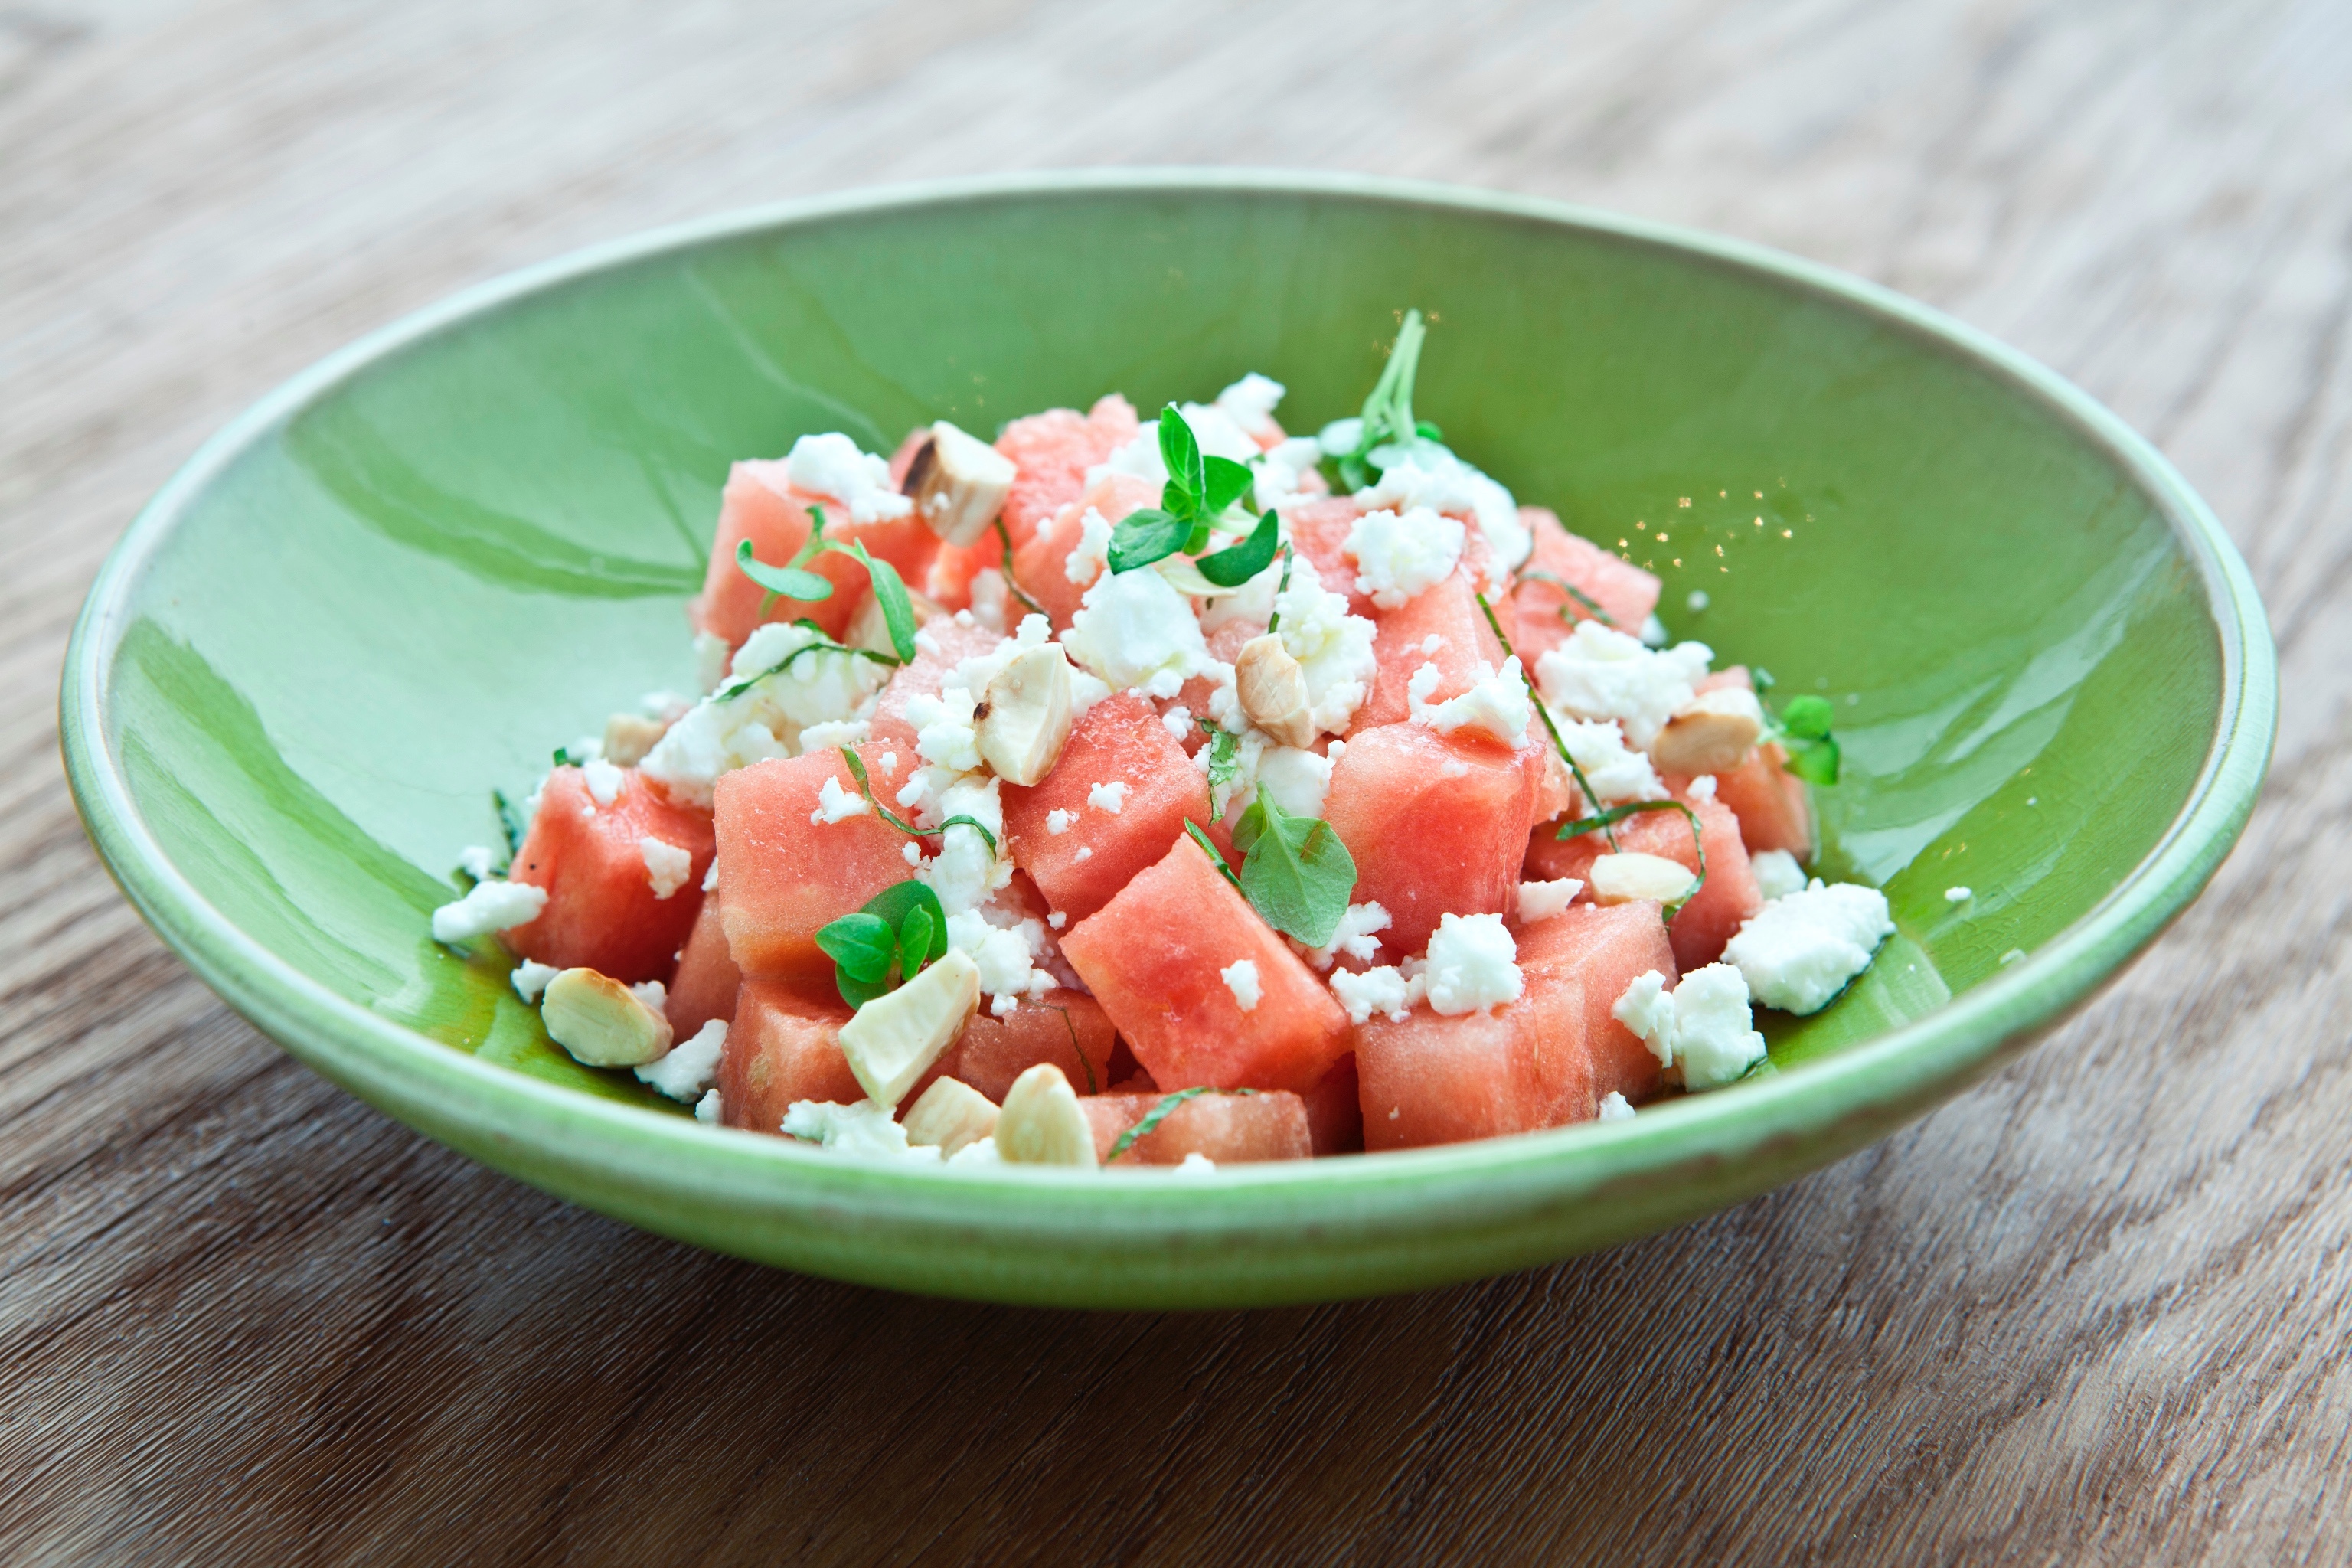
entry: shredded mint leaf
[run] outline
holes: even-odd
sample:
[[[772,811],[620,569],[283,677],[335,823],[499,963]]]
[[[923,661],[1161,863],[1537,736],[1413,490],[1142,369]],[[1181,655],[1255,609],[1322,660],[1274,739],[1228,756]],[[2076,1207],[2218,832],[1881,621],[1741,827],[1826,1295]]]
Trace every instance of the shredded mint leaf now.
[[[519,811],[503,791],[493,789],[491,796],[507,850],[507,865],[510,867],[513,857],[517,854],[527,832],[527,827]]]
[[[911,662],[917,655],[915,641],[917,624],[911,601],[902,578],[893,565],[872,556],[862,542],[828,545],[829,550],[852,556],[866,568],[873,594],[882,611],[890,639],[901,663]]]
[[[1345,913],[1357,880],[1356,866],[1349,850],[1327,820],[1293,816],[1284,812],[1266,791],[1260,790],[1252,805],[1235,823],[1234,842],[1244,857],[1237,885],[1270,926],[1315,948],[1328,944]]]
[[[1067,1007],[1060,1005],[1046,1004],[1064,1017],[1074,1052],[1083,1071],[1087,1085],[1086,1093],[1090,1096],[1100,1092],[1092,1063],[1081,1046],[1075,1023]]]
[[[1210,752],[1207,779],[1211,793],[1213,823],[1222,818],[1222,811],[1214,805],[1217,788],[1231,784],[1239,772],[1238,751],[1239,736],[1205,719],[1197,719],[1196,722],[1206,733]]]
[[[1269,636],[1278,630],[1280,618],[1279,605],[1289,585],[1295,557],[1291,546],[1286,543],[1283,547],[1284,570],[1278,581],[1276,595],[1276,608],[1270,613],[1267,629]]]
[[[1200,558],[1196,563],[1203,577],[1221,587],[1237,587],[1268,567],[1279,546],[1279,522],[1276,512],[1270,510],[1263,514],[1256,527],[1246,539],[1224,550]]]
[[[1547,704],[1537,693],[1532,705],[1552,742],[1557,753],[1572,776],[1583,800],[1598,805],[1599,796],[1568,749]],[[1475,595],[1476,601],[1498,640],[1507,658],[1515,657],[1515,652],[1485,594],[1482,590]],[[1618,847],[1613,827],[1614,819],[1602,813],[1604,820],[1595,819],[1612,852]]]
[[[793,564],[772,566],[757,561],[751,539],[740,541],[736,553],[737,569],[768,592],[769,597],[762,603],[761,613],[779,596],[802,601],[820,601],[829,598],[835,589],[831,582],[818,574],[803,569],[798,562],[814,557],[817,551],[804,549]],[[812,542],[818,542],[813,531]]]
[[[1112,573],[1118,574],[1146,566],[1182,550],[1189,542],[1195,527],[1192,519],[1164,509],[1142,509],[1127,516],[1115,525],[1108,552],[1108,564]]]
[[[1581,589],[1556,574],[1544,570],[1524,569],[1518,574],[1520,580],[1540,582],[1559,589],[1585,612],[1585,616],[1612,628],[1618,626],[1616,621],[1592,598]],[[1561,619],[1571,624],[1580,618],[1571,613],[1570,605],[1562,605],[1559,613]]]
[[[890,668],[898,668],[902,661],[891,656],[868,649],[847,647],[818,632],[819,640],[797,648],[769,668],[734,679],[712,694],[712,700],[728,701],[739,697],[767,678],[788,670],[803,657],[822,653],[833,653],[878,663]]]
[[[837,990],[852,1006],[859,1006],[904,983],[946,952],[945,917],[935,893],[928,885],[910,879],[885,889],[857,912],[840,917],[819,930],[815,937],[820,949],[835,961]]]
[[[1196,823],[1187,817],[1185,824],[1186,831],[1209,858],[1214,867],[1238,891],[1241,888],[1241,882],[1214,843]]]
[[[909,837],[919,838],[942,835],[948,828],[959,826],[968,826],[983,837],[993,858],[1001,853],[996,837],[985,825],[967,815],[959,814],[944,820],[935,829],[924,830],[919,828],[882,804],[873,792],[864,761],[853,749],[843,747],[838,750],[859,788],[860,794],[880,820]]]
[[[1013,547],[1006,523],[1001,510],[993,525],[1002,543],[1003,551],[1000,573],[1011,595],[1031,614],[1045,614],[1041,605],[1021,588],[1013,568]]]
[[[1664,907],[1663,914],[1669,922],[1704,887],[1707,872],[1702,829],[1696,812],[1684,803],[1672,800],[1648,800],[1624,803],[1563,825],[1555,835],[1557,839],[1567,840],[1598,829],[1606,829],[1632,816],[1643,813],[1670,810],[1679,812],[1690,825],[1698,866],[1690,890],[1680,900]],[[1612,851],[1617,847],[1612,835],[1609,841]]]
[[[1104,1163],[1115,1162],[1138,1142],[1154,1131],[1179,1107],[1191,1100],[1211,1093],[1250,1096],[1258,1092],[1249,1089],[1223,1089],[1202,1086],[1175,1091],[1164,1096],[1140,1119],[1116,1140],[1105,1158]]]

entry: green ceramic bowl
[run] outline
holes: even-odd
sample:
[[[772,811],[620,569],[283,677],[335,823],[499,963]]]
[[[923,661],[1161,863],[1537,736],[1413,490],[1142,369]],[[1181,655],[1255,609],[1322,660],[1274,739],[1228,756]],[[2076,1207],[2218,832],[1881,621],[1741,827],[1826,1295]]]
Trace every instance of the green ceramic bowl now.
[[[1329,176],[1159,172],[1029,177],[861,195],[729,217],[603,248],[476,289],[365,340],[279,389],[206,446],[136,520],[91,590],[64,672],[63,749],[88,830],[145,918],[234,1006],[322,1074],[427,1134],[556,1194],[686,1241],[803,1270],[925,1292],[1064,1305],[1203,1306],[1340,1298],[1439,1283],[1561,1258],[1731,1205],[1864,1145],[1980,1076],[2090,995],[2200,889],[2251,810],[2274,731],[2275,665],[2244,564],[2179,476],[2106,410],[2021,354],[1871,285],[1756,248],[1517,197]],[[494,959],[460,960],[426,936],[458,847],[493,837],[489,788],[529,789],[550,750],[646,690],[690,684],[684,599],[698,584],[728,463],[837,427],[884,451],[913,423],[948,416],[971,427],[1122,389],[1140,405],[1208,394],[1249,367],[1286,381],[1293,428],[1353,411],[1406,304],[1433,316],[1417,405],[1464,453],[1578,529],[1657,566],[1670,627],[1835,700],[1849,772],[1822,800],[1827,870],[1883,886],[1900,926],[1868,977],[1823,1015],[1772,1032],[1774,1073],[1632,1120],[1444,1149],[1214,1172],[959,1173],[873,1167],[709,1126],[551,1049]]]

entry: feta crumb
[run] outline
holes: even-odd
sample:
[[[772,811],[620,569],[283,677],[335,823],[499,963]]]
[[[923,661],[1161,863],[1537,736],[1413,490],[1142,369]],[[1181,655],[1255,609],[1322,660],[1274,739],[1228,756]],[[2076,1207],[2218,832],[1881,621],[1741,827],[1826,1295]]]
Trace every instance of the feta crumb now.
[[[561,971],[557,966],[525,959],[519,963],[510,974],[510,982],[517,994],[524,1002],[534,1005],[538,1004],[546,986]]]
[[[1431,939],[1427,952],[1427,996],[1433,1010],[1443,1016],[1459,1016],[1517,999],[1524,991],[1523,976],[1516,963],[1516,943],[1499,914],[1486,913],[1462,916],[1447,912]]]
[[[990,1008],[992,1016],[1000,1018],[1008,1016],[1017,1009],[1018,998],[1011,994],[997,994],[991,998]]]
[[[1089,806],[1115,815],[1122,814],[1128,784],[1122,781],[1095,783],[1089,789],[1087,802]]]
[[[918,693],[908,699],[905,710],[906,721],[918,731],[917,752],[927,762],[957,773],[973,772],[981,767],[976,724],[977,701],[971,690],[960,685],[948,685],[938,694]]]
[[[869,1157],[896,1157],[937,1163],[940,1154],[935,1146],[908,1146],[904,1127],[896,1121],[891,1108],[869,1100],[852,1104],[803,1100],[792,1103],[780,1129],[789,1136],[820,1143],[828,1151]]]
[[[1254,961],[1244,959],[1222,969],[1219,973],[1242,1011],[1245,1013],[1254,1011],[1262,997],[1259,972]]]
[[[719,1124],[723,1114],[723,1108],[719,1090],[712,1087],[695,1104],[694,1116],[698,1122],[712,1125]]]
[[[870,723],[863,719],[828,721],[806,726],[800,732],[798,748],[803,754],[861,745],[868,738]]]
[[[1633,1119],[1636,1114],[1635,1109],[1622,1092],[1612,1090],[1599,1101],[1597,1120],[1603,1121],[1620,1121]]]
[[[1055,807],[1048,812],[1046,819],[1046,830],[1049,836],[1059,836],[1066,832],[1074,820],[1074,815],[1071,811]]]
[[[1532,924],[1557,915],[1569,907],[1584,887],[1580,879],[1567,878],[1555,880],[1524,881],[1518,885],[1517,904],[1518,920],[1522,926]]]
[[[831,825],[868,813],[869,807],[861,793],[844,789],[836,778],[827,777],[822,783],[817,807],[809,815],[812,825]]]
[[[1055,910],[1049,914],[1047,923],[1053,930],[1059,931],[1065,928],[1067,920],[1066,911]]]
[[[1973,896],[1972,889],[1965,886],[1954,886],[1946,889],[1944,896],[1948,902],[1957,905],[1969,901]]]
[[[1710,601],[1708,594],[1702,590],[1694,590],[1686,597],[1686,606],[1692,614],[1702,613],[1709,607]]]
[[[1767,902],[1804,889],[1807,879],[1798,860],[1786,850],[1760,850],[1750,857],[1750,867],[1762,898]]]
[[[715,891],[719,884],[719,870],[718,862],[715,856],[701,884],[703,891],[707,893]]]
[[[1369,511],[1354,522],[1342,546],[1343,553],[1358,562],[1359,570],[1354,585],[1381,609],[1396,609],[1450,575],[1459,559],[1465,536],[1463,523],[1424,507],[1415,507],[1402,514],[1384,509]]]
[[[587,760],[582,766],[584,784],[599,807],[609,808],[614,805],[625,782],[625,771],[597,756]]]
[[[1408,449],[1389,446],[1370,453],[1370,462],[1381,470],[1380,481],[1359,495],[1360,503],[1369,507],[1423,508],[1473,518],[1490,545],[1489,588],[1500,593],[1532,550],[1532,536],[1519,518],[1516,500],[1503,486],[1436,443],[1416,442]]]
[[[762,760],[796,755],[811,727],[853,721],[884,682],[887,672],[875,662],[839,652],[793,656],[825,638],[798,623],[769,623],[755,630],[734,658],[730,679],[676,721],[637,767],[680,802],[709,806],[717,777]]]
[[[629,985],[626,989],[648,1010],[657,1015],[666,1013],[667,989],[663,982],[653,980]]]
[[[1155,698],[1174,698],[1187,679],[1224,668],[1210,656],[1190,602],[1157,571],[1139,570],[1105,575],[1088,588],[1062,641],[1075,660],[1113,689],[1135,689]]]
[[[657,900],[666,900],[675,895],[691,876],[692,852],[651,836],[644,836],[639,840],[640,855],[646,868],[649,883]]]
[[[1277,508],[1281,503],[1303,492],[1306,477],[1316,470],[1324,456],[1319,443],[1314,437],[1292,437],[1266,450],[1256,468],[1254,497],[1258,511]]]
[[[1193,731],[1192,716],[1187,707],[1179,703],[1161,715],[1161,723],[1172,738],[1181,743]]]
[[[1646,754],[1628,747],[1620,726],[1613,721],[1584,721],[1553,711],[1562,743],[1604,805],[1630,801],[1667,798],[1668,792]]]
[[[692,644],[698,689],[706,695],[717,689],[726,679],[733,650],[727,639],[709,632],[698,632]]]
[[[1528,689],[1517,655],[1507,657],[1499,671],[1481,661],[1479,678],[1464,693],[1433,706],[1427,700],[1444,677],[1433,662],[1421,665],[1407,685],[1411,720],[1446,734],[1466,728],[1477,730],[1515,748],[1522,743],[1532,712]]]
[[[1286,393],[1286,385],[1256,372],[1250,372],[1218,394],[1214,405],[1227,414],[1241,428],[1255,437],[1271,425],[1274,410]]]
[[[1278,617],[1283,647],[1297,661],[1306,684],[1310,720],[1320,732],[1343,733],[1370,691],[1380,668],[1374,647],[1376,628],[1371,619],[1349,614],[1346,595],[1327,591],[1312,570],[1294,574],[1291,585],[1270,602]]]
[[[656,1060],[635,1068],[634,1076],[673,1100],[698,1101],[711,1091],[729,1028],[724,1021],[714,1019],[705,1024],[693,1037],[678,1043]]]
[[[863,452],[848,436],[837,432],[800,437],[784,460],[786,477],[794,489],[834,499],[847,508],[851,523],[866,524],[906,516],[913,505],[892,483],[887,460]]]
[[[1446,646],[1446,639],[1439,634],[1432,633],[1425,637],[1421,645],[1421,650],[1424,656],[1433,656],[1439,652]]]
[[[983,1167],[1002,1166],[1004,1163],[998,1152],[992,1136],[982,1138],[963,1147],[947,1159],[946,1164],[951,1166]]]
[[[1349,905],[1328,945],[1307,952],[1308,960],[1318,971],[1329,970],[1340,952],[1369,963],[1379,952],[1378,933],[1391,927],[1391,916],[1377,900]]]
[[[1091,847],[1081,847],[1076,852],[1073,858],[1076,861],[1082,862],[1090,858],[1093,852]]]
[[[1876,889],[1853,884],[1826,885],[1815,879],[1806,889],[1776,899],[1747,921],[1724,949],[1724,961],[1738,967],[1756,1000],[1798,1016],[1817,1012],[1867,967],[1877,946],[1894,929],[1885,896]]]
[[[1189,1151],[1184,1157],[1173,1169],[1178,1173],[1212,1173],[1216,1169],[1213,1162],[1200,1151]]]
[[[434,939],[447,944],[465,942],[534,921],[543,910],[548,897],[546,890],[531,884],[493,879],[481,882],[457,900],[436,909],[430,921]]]
[[[910,839],[901,846],[901,857],[909,867],[919,866],[922,858],[919,847],[916,841]]]
[[[1655,614],[1646,616],[1638,635],[1640,642],[1646,647],[1654,649],[1665,647],[1670,639],[1670,635],[1664,624]]]
[[[886,774],[895,773],[898,763],[898,757],[895,750],[883,752],[878,760],[881,769]]]
[[[461,850],[458,858],[458,868],[477,882],[488,880],[497,872],[497,858],[492,850],[485,846],[467,846]]]
[[[1095,582],[1108,566],[1108,552],[1113,535],[1113,526],[1096,507],[1088,506],[1081,519],[1081,537],[1065,557],[1064,573],[1067,581],[1083,587]]]
[[[1691,800],[1711,800],[1717,798],[1717,782],[1714,774],[1702,774],[1691,780],[1685,793]]]
[[[1276,805],[1291,816],[1321,818],[1336,756],[1342,749],[1335,742],[1332,756],[1320,756],[1310,751],[1281,746],[1266,746],[1260,754],[1254,773],[1257,790],[1272,796]]]
[[[1665,992],[1662,975],[1652,970],[1633,980],[1612,1005],[1612,1015],[1640,1037],[1666,1068],[1680,1068],[1685,1088],[1696,1091],[1722,1087],[1738,1079],[1767,1053],[1762,1037],[1753,1029],[1747,980],[1730,964],[1713,963],[1685,973],[1674,992]]]
[[[1413,1006],[1426,993],[1426,977],[1423,973],[1408,976],[1394,966],[1377,966],[1359,973],[1342,970],[1332,973],[1329,984],[1335,997],[1347,1011],[1352,1023],[1362,1026],[1376,1013],[1384,1014],[1391,1021],[1404,1022]]]
[[[1693,700],[1695,682],[1706,674],[1713,656],[1706,645],[1689,641],[1662,651],[1652,651],[1634,639],[1589,620],[1580,621],[1566,640],[1540,655],[1536,674],[1544,697],[1551,706],[1584,720],[1617,720],[1633,746],[1646,751],[1672,715]]]

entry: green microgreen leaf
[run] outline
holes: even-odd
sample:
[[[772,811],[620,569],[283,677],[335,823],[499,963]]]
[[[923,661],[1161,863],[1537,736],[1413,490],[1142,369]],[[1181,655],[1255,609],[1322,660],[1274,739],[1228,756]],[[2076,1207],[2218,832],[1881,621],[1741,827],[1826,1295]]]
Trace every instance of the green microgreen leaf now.
[[[1703,889],[1707,873],[1701,823],[1696,812],[1685,803],[1672,800],[1647,800],[1624,803],[1563,825],[1555,835],[1557,839],[1567,840],[1598,829],[1605,829],[1636,814],[1670,810],[1679,812],[1690,826],[1698,866],[1690,889],[1679,900],[1662,907],[1663,917],[1669,921]],[[1617,847],[1612,835],[1609,840],[1612,850]]]
[[[1222,587],[1237,587],[1269,566],[1279,546],[1279,522],[1275,510],[1265,510],[1254,531],[1245,540],[1228,548],[1199,558],[1197,565],[1203,577]]]
[[[1198,824],[1187,818],[1184,825],[1187,832],[1209,858],[1213,866],[1238,891],[1241,888],[1240,879],[1224,858],[1213,841]]]
[[[1826,699],[1814,695],[1803,695],[1790,700],[1780,715],[1780,728],[1789,736],[1804,740],[1819,740],[1828,738],[1831,733],[1834,716],[1833,707]]]
[[[1338,468],[1343,483],[1349,491],[1364,489],[1370,478],[1370,454],[1383,446],[1410,443],[1423,437],[1423,429],[1412,412],[1412,399],[1425,330],[1420,311],[1408,310],[1381,376],[1361,407],[1361,431],[1355,449],[1339,458]],[[1436,440],[1435,426],[1430,426],[1425,438]]]
[[[1254,481],[1254,472],[1244,464],[1219,457],[1204,458],[1205,482],[1201,509],[1202,514],[1209,519],[1218,517],[1250,490]]]
[[[1835,708],[1823,697],[1810,694],[1792,698],[1770,726],[1765,739],[1780,741],[1789,754],[1783,769],[1812,784],[1827,787],[1839,782],[1843,753],[1832,732]],[[1761,671],[1751,671],[1751,681]]]
[[[1206,775],[1212,801],[1212,823],[1219,820],[1223,815],[1216,804],[1216,793],[1219,787],[1230,784],[1239,772],[1238,749],[1239,736],[1223,729],[1207,719],[1196,719],[1196,723],[1205,732],[1210,754]]]
[[[1269,636],[1278,630],[1280,618],[1279,605],[1289,585],[1295,556],[1291,547],[1286,543],[1283,548],[1284,570],[1277,583],[1274,609],[1270,612],[1267,628]]]
[[[1559,757],[1570,773],[1584,801],[1598,806],[1600,797],[1569,751],[1547,704],[1538,693],[1534,693],[1532,704]],[[1507,658],[1516,655],[1491,605],[1482,591],[1475,595],[1476,601],[1498,640]],[[1618,847],[1612,819],[1599,824],[1612,852]]]
[[[946,952],[945,916],[934,891],[925,883],[910,879],[883,889],[859,911],[841,917],[819,929],[815,939],[821,950],[835,960],[836,986],[845,1001],[856,1007],[895,988]]]
[[[1338,929],[1358,879],[1352,856],[1327,820],[1292,816],[1282,810],[1269,792],[1262,789],[1235,825],[1234,842],[1244,857],[1238,881],[1241,890],[1269,925],[1315,948],[1327,945]]]
[[[493,789],[491,796],[507,851],[507,865],[510,867],[513,857],[518,853],[528,829],[519,810],[502,790]]]
[[[1218,1089],[1208,1085],[1174,1091],[1163,1096],[1142,1118],[1120,1134],[1105,1157],[1104,1163],[1115,1162],[1137,1142],[1154,1131],[1181,1105],[1202,1095],[1213,1093],[1251,1097],[1258,1091],[1248,1089]]]
[[[919,907],[909,910],[905,917],[898,932],[898,956],[901,975],[912,976],[928,962],[935,931],[935,923],[928,910]]]
[[[884,805],[874,794],[864,761],[853,749],[844,747],[838,749],[863,797],[880,820],[909,837],[920,838],[943,835],[949,828],[959,826],[968,826],[979,834],[986,843],[993,858],[1000,852],[996,837],[985,825],[967,815],[960,814],[947,818],[933,829],[921,829]]]
[[[1126,516],[1114,527],[1106,559],[1112,573],[1118,574],[1146,566],[1182,550],[1190,541],[1195,524],[1189,516],[1181,516],[1163,509],[1141,509]]]
[[[804,570],[800,563],[822,552],[822,542],[814,530],[810,541],[814,549],[804,548],[793,564],[772,566],[757,560],[751,539],[740,541],[736,552],[737,569],[768,592],[760,610],[763,616],[777,596],[805,602],[829,599],[835,585],[822,575]]]
[[[788,670],[803,657],[824,653],[833,653],[878,663],[890,668],[898,668],[902,662],[894,657],[873,650],[848,647],[819,633],[819,639],[794,650],[769,668],[733,679],[712,694],[712,701],[729,701],[742,695],[764,679]]]
[[[819,929],[815,942],[845,975],[868,983],[881,983],[887,978],[897,952],[897,935],[887,921],[870,912],[862,911],[842,916]]]
[[[1205,467],[1197,440],[1174,403],[1166,404],[1158,421],[1158,440],[1163,463],[1170,476],[1167,485],[1189,502],[1181,510],[1188,519],[1202,510],[1207,490]]]
[[[882,612],[890,640],[902,664],[915,659],[917,623],[908,591],[894,565],[872,556],[861,542],[828,544],[827,549],[850,556],[866,568],[873,595]]]
[[[1790,754],[1783,767],[1785,771],[1811,784],[1825,787],[1834,785],[1840,781],[1842,752],[1836,741],[1829,736],[1818,740],[1793,742],[1788,747]]]

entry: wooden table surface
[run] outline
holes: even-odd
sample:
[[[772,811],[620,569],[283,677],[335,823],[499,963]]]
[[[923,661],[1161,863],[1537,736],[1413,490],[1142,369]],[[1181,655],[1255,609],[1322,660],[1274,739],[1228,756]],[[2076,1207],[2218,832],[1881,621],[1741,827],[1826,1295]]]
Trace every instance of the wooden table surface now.
[[[2244,4],[1790,3],[1102,5],[940,0],[792,7],[438,0],[396,7],[208,0],[44,0],[0,11],[0,1560],[46,1561],[1242,1562],[2345,1560],[2352,1552],[2351,856],[2325,837],[2352,816],[2352,9],[2339,0]],[[1708,1222],[1551,1268],[1405,1299],[1244,1315],[1079,1316],[881,1295],[705,1255],[556,1203],[421,1140],[316,1079],[228,1011],[144,930],[79,832],[56,757],[55,682],[70,619],[104,552],[137,507],[211,430],[280,379],[362,331],[479,278],[657,222],[886,179],[1100,162],[1277,163],[1417,174],[1567,197],[1780,245],[1908,290],[2040,355],[2148,432],[2211,501],[2254,566],[2281,645],[2284,719],[2263,805],[2210,891],[2103,1001],[2016,1065],[1881,1146]]]

